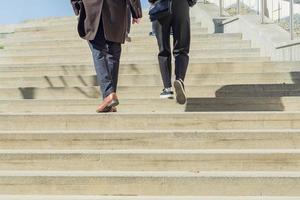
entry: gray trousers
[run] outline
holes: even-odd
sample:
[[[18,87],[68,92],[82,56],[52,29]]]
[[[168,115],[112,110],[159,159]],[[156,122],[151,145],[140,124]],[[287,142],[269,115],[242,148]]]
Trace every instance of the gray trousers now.
[[[175,70],[176,80],[180,79],[184,80],[189,62],[190,40],[190,17],[189,10],[190,10],[188,2],[185,0],[172,0],[172,15],[163,19],[159,20],[153,24],[158,42],[159,50],[158,58],[162,77],[164,86],[166,88],[172,87],[171,79],[172,75],[172,56],[170,43],[170,39],[171,29],[173,32],[173,44],[174,46],[173,53],[175,60]]]
[[[121,44],[119,43],[108,41],[105,39],[102,21],[96,36],[94,40],[88,42],[91,50],[97,75],[97,82],[100,87],[104,99],[112,93],[117,91],[118,78],[120,61],[121,51]]]

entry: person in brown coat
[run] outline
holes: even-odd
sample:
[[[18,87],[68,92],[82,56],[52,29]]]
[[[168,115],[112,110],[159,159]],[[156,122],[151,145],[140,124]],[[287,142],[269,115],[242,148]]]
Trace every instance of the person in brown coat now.
[[[133,20],[132,21],[133,24],[141,22],[142,12],[141,4],[140,0],[70,0],[75,13],[78,17],[78,32],[80,37],[88,41],[92,53],[97,76],[97,81],[101,88],[103,98],[103,102],[99,106],[97,110],[98,113],[107,112],[116,112],[116,107],[119,103],[116,93],[118,80],[119,67],[121,52],[121,44],[125,42],[126,34],[128,23],[128,12],[131,11]]]

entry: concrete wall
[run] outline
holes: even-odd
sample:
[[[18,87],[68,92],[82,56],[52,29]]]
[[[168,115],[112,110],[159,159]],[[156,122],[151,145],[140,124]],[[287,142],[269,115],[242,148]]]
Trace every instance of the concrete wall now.
[[[276,47],[284,45],[292,42],[290,39],[290,34],[282,28],[275,24],[271,22],[267,22],[266,24],[261,24],[259,16],[255,15],[240,15],[238,20],[232,23],[225,25],[224,30],[225,33],[243,33],[244,39],[252,41],[252,46],[254,47],[261,48],[261,56],[269,56],[273,60],[281,61],[296,60],[300,61],[300,45],[298,46],[277,50]],[[214,25],[211,19],[218,18],[218,7],[214,4],[206,4],[200,3],[192,9],[192,16],[197,20],[202,22],[203,26],[208,27],[210,32],[213,32]]]

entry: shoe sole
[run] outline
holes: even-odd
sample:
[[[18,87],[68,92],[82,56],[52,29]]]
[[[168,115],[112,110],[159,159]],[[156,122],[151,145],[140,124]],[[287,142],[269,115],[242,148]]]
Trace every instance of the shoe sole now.
[[[181,85],[180,81],[175,81],[174,84],[175,91],[176,93],[176,97],[177,103],[181,104],[181,105],[185,104],[187,100],[186,97],[185,91],[182,84]]]
[[[104,110],[100,112],[98,111],[95,112],[100,113],[109,113],[113,107],[115,107],[119,105],[119,101],[118,100],[116,101],[112,101],[112,103],[107,106]]]
[[[172,95],[163,95],[165,96],[160,96],[160,99],[174,99],[174,96]]]

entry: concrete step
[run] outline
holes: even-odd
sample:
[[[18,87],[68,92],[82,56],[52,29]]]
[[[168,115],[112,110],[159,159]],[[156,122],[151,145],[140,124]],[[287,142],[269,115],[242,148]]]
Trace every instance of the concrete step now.
[[[197,85],[201,86],[208,85],[220,85],[220,86],[236,84],[296,84],[300,83],[300,72],[286,73],[253,73],[219,74],[189,74],[186,78],[185,82],[186,86],[192,85]],[[95,86],[99,86],[96,75],[86,76],[77,75],[79,76],[51,76],[29,77],[0,77],[0,88],[32,87],[76,87]],[[123,74],[119,76],[119,86],[158,86],[162,85],[161,75],[157,73],[152,75],[127,75]]]
[[[19,39],[20,38],[26,38],[28,35],[28,38],[34,38],[32,37],[39,38],[69,38],[74,38],[74,37],[78,38],[79,36],[77,30],[72,29],[68,31],[69,30],[64,30],[58,29],[60,30],[46,30],[27,32],[29,31],[23,32],[14,32],[16,33],[10,35],[12,39],[13,38]],[[150,27],[142,28],[135,26],[134,26],[130,33],[131,38],[132,37],[139,36],[148,36],[151,30],[151,25]],[[198,26],[192,26],[191,29],[191,33],[194,34],[204,33],[208,34],[208,28],[203,28],[203,27],[196,25]]]
[[[5,46],[5,50],[20,50],[27,49],[31,50],[42,49],[68,49],[72,48],[77,49],[84,48],[88,48],[87,42],[83,40],[79,40],[75,42],[71,41],[51,42],[53,41],[42,42],[38,42],[26,43],[25,41],[17,44],[13,44],[13,45],[8,44]],[[245,49],[246,48],[250,48],[251,42],[247,40],[242,40],[238,39],[234,40],[223,40],[225,41],[220,40],[216,41],[207,39],[209,40],[193,41],[192,44],[191,49],[202,49],[200,48],[209,49],[215,48],[217,47],[221,49],[233,46],[239,47],[240,46],[246,45]],[[122,46],[123,50],[135,49],[138,50],[143,50],[147,51],[148,47],[146,50],[145,48],[145,44],[143,43],[134,42],[132,43],[127,43]],[[153,42],[148,44],[149,50],[153,49],[157,49],[157,43],[154,43],[155,39],[150,39],[154,41]]]
[[[16,34],[18,35],[8,35],[8,37],[4,40],[10,42],[10,41],[14,42],[23,41],[45,41],[50,40],[65,39],[77,41],[75,40],[81,40],[81,39],[77,32],[73,31],[74,32],[59,34],[50,34],[52,33],[46,34],[48,33],[37,35],[38,34],[33,34],[27,37],[28,32],[23,34],[25,35]],[[150,41],[156,37],[151,37],[149,36],[150,28],[149,31],[141,30],[130,33],[130,36],[133,42],[146,40],[150,40]],[[203,38],[202,35],[206,35],[209,34],[207,30],[208,29],[201,28],[197,28],[195,32],[191,32],[191,35],[192,39],[199,39]]]
[[[22,34],[18,33],[12,35],[8,35],[7,40],[13,40],[17,41],[26,40],[34,40],[32,39],[39,40],[43,40],[52,39],[63,38],[74,39],[72,40],[80,39],[80,37],[77,31],[61,32],[54,32],[50,31],[52,32],[31,32],[33,33],[23,32]],[[140,40],[141,37],[148,38],[151,30],[150,28],[148,29],[143,29],[133,30],[129,35],[132,39],[136,39]],[[192,30],[191,33],[192,38],[196,38],[200,36],[198,35],[204,34],[208,34],[208,29],[206,28],[197,27]]]
[[[281,97],[298,96],[300,95],[300,84],[253,84],[248,85],[244,84],[245,85],[223,85],[225,86],[217,85],[193,86],[187,86],[186,91],[188,98],[211,98],[218,97],[216,98],[235,97],[270,97],[277,98],[279,102]],[[64,87],[53,87],[43,88],[35,87],[1,88],[0,91],[1,95],[0,99],[3,100],[28,99],[53,99],[51,98],[60,99],[97,99],[101,97],[98,86],[90,87],[67,87],[67,85]],[[162,89],[162,86],[118,86],[118,95],[121,99],[132,98],[154,98],[158,97]]]
[[[20,33],[25,32],[30,33],[35,32],[54,31],[69,32],[73,32],[77,33],[77,21],[73,21],[71,22],[66,22],[68,23],[62,22],[57,22],[57,24],[53,23],[46,22],[42,24],[35,23],[31,24],[24,24],[19,27],[18,26],[15,30],[15,32]],[[144,20],[141,24],[132,26],[132,30],[148,30],[150,31],[152,27],[152,23]],[[191,26],[193,27],[196,26],[201,26],[201,23],[198,23],[192,22]]]
[[[78,53],[87,54],[85,53],[90,52],[89,46],[85,44],[84,46],[80,47],[73,48],[71,47],[65,47],[59,48],[61,47],[53,48],[36,48],[32,47],[24,51],[24,47],[23,49],[5,49],[1,51],[0,52],[0,56],[5,57],[3,56],[17,55],[21,56],[22,55],[62,55]],[[237,51],[238,49],[242,52],[246,50],[255,49],[258,51],[260,50],[256,48],[251,48],[250,43],[249,45],[246,41],[245,43],[222,45],[222,47],[217,47],[217,44],[208,46],[193,46],[191,49],[191,53],[196,52],[207,51],[211,51],[215,50],[222,51],[226,50],[229,51]],[[122,50],[123,54],[134,53],[138,52],[149,53],[152,55],[154,53],[158,54],[158,46],[154,45],[146,49],[144,47],[140,46],[127,45],[123,45]]]
[[[197,34],[197,36],[192,38],[192,41],[214,40],[225,40],[229,41],[236,40],[241,40],[243,36],[239,33],[218,33],[216,34]],[[30,39],[26,39],[26,41],[24,41],[24,39],[17,40],[16,38],[7,39],[4,44],[5,45],[11,45],[31,43],[45,43],[50,41],[55,43],[63,42],[61,41],[67,42],[71,42],[75,43],[79,41],[81,41],[82,40],[78,37],[77,39],[62,38],[58,38],[54,39],[53,38],[49,39],[33,39],[35,38]],[[145,36],[132,38],[132,43],[138,42],[143,43],[151,43],[156,42],[156,41],[155,37],[150,37],[146,35]]]
[[[204,149],[266,149],[300,149],[300,130],[279,129],[267,130],[199,130],[182,131],[173,129],[169,130],[144,130],[136,131],[112,130],[108,131],[98,130],[85,130],[81,131],[77,130],[69,131],[49,131],[44,130],[36,131],[26,131],[22,130],[16,131],[0,131],[0,144],[2,150],[31,150],[35,149],[40,150],[102,150],[113,149],[117,150],[144,149],[193,149],[197,150]]]
[[[63,56],[57,57],[59,56],[54,56],[50,58],[46,56],[45,57],[29,58],[22,57],[18,58],[19,57],[13,58],[4,58],[0,61],[0,65],[9,65],[32,64],[56,64],[58,63],[62,65],[68,65],[72,64],[79,65],[88,65],[86,64],[93,65],[92,59],[85,56],[81,56],[84,58],[80,59],[76,57],[77,60],[72,59],[71,56],[67,61]],[[235,54],[223,55],[223,56],[208,54],[208,55],[193,57],[190,59],[190,63],[205,63],[228,62],[261,62],[270,61],[270,57],[257,57],[253,55],[245,55]],[[126,64],[157,64],[158,62],[156,56],[152,58],[146,57],[147,58],[134,57],[134,59],[122,56],[121,63]],[[253,53],[256,54],[258,53]]]
[[[76,25],[78,22],[78,17],[74,15],[75,16],[69,16],[51,17],[41,18],[29,20],[26,20],[19,24],[17,25],[21,26],[23,25],[24,26],[26,25],[30,27],[30,26],[37,27],[41,27],[48,26],[46,27],[59,26],[66,26],[70,24],[72,24]],[[143,11],[143,16],[142,21],[140,25],[147,24],[151,24],[149,18],[147,9],[146,11]],[[196,23],[201,24],[194,16],[191,16],[191,24],[192,24]]]
[[[300,150],[285,149],[279,150],[229,150],[225,149],[211,150],[168,150],[164,149],[148,150],[56,150],[25,150],[0,150],[0,170],[43,170],[47,171],[72,170],[98,170],[103,171],[107,170],[116,171],[189,171],[197,172],[202,171],[294,171],[298,171],[300,164]]]
[[[96,108],[100,102],[98,99],[94,100],[83,100],[77,99],[75,100],[70,99],[66,100],[0,100],[0,113],[60,113],[64,112],[69,113],[81,113],[85,112],[94,113]],[[122,104],[118,108],[118,112],[125,112],[129,113],[134,111],[135,112],[168,112],[172,113],[177,112],[185,112],[185,106],[181,106],[176,104],[175,100],[163,100],[158,98],[144,99],[123,99]]]
[[[21,34],[20,33],[6,34],[6,37],[2,40],[9,43],[27,41],[27,42],[42,41],[47,41],[51,40],[60,41],[82,41],[76,30],[68,33],[60,33],[55,34],[51,32],[43,32],[39,33],[37,32],[27,33],[25,32]],[[191,32],[191,36],[193,40],[196,39],[211,39],[213,38],[219,41],[221,36],[228,40],[237,39],[242,39],[242,35],[241,34],[233,33],[208,33],[205,28],[198,27],[194,29],[196,30]],[[150,36],[150,33],[151,29],[148,30],[136,30],[130,33],[130,37],[132,38],[132,42],[140,42],[146,39],[150,41],[152,40],[156,40],[156,36]],[[173,37],[171,34],[171,38]],[[27,37],[25,36],[30,35]]]
[[[15,29],[15,32],[29,32],[48,31],[56,31],[75,32],[77,33],[77,20],[73,20],[68,22],[64,21],[59,22],[53,21],[52,23],[48,21],[46,21],[42,23],[33,23],[29,24],[29,23],[23,25],[23,28],[22,26]],[[139,29],[144,30],[148,30],[149,28],[149,32],[152,28],[152,24],[148,18],[144,18],[142,22],[140,24],[132,26],[132,30],[136,30]],[[191,27],[201,27],[201,22],[196,22],[195,20],[191,20]]]
[[[225,63],[192,63],[189,65],[187,78],[191,74],[204,74],[202,75],[211,74],[226,74],[237,73],[241,74],[254,73],[290,73],[291,77],[292,77],[300,71],[300,62],[232,62]],[[69,76],[80,75],[84,76],[95,75],[94,65],[78,65],[68,64],[64,65],[60,64],[26,64],[14,65],[10,64],[8,65],[0,65],[0,77],[14,77],[57,76]],[[149,75],[160,74],[159,66],[156,64],[121,64],[120,69],[120,74],[145,75]]]
[[[167,195],[183,196],[188,195],[193,196],[197,195],[210,196],[300,196],[300,174],[297,172],[260,172],[254,171],[238,172],[228,172],[224,171],[218,172],[201,172],[197,173],[172,171],[168,172],[123,172],[101,171],[39,171],[0,171],[1,194],[10,195],[84,195],[119,195],[124,196],[156,195],[169,196]],[[287,187],[287,185],[293,185],[293,187]],[[210,190],[213,185],[214,189]]]
[[[31,22],[27,22],[19,24],[15,30],[17,32],[21,32],[23,31],[28,32],[37,31],[41,31],[54,30],[52,31],[58,30],[62,30],[69,31],[69,30],[77,27],[78,23],[77,17],[73,19],[69,20],[55,20],[57,19],[49,20]],[[148,17],[148,13],[146,13],[142,19],[141,23],[136,25],[132,25],[132,29],[137,28],[143,28],[152,27],[152,23]],[[201,26],[201,22],[191,17],[191,26]]]
[[[263,200],[300,200],[300,197],[296,197],[284,196],[281,197],[277,196],[278,197],[270,196],[87,196],[89,195],[81,196],[74,196],[69,195],[59,196],[34,195],[32,196],[28,195],[24,196],[25,195],[19,196],[21,195],[0,195],[0,200]]]
[[[245,111],[300,111],[300,106],[298,97],[251,97],[227,97],[223,98],[189,98],[184,111],[191,112],[230,112],[236,111],[234,112]]]
[[[284,97],[280,98],[268,97],[263,97],[227,98],[189,98],[185,106],[181,106],[172,100],[163,100],[158,98],[138,99],[122,99],[122,103],[118,108],[118,112],[125,113],[135,112],[137,113],[150,112],[154,113],[167,112],[171,113],[184,112],[193,112],[238,111],[300,111],[300,97]],[[94,113],[97,106],[101,101],[97,99],[64,99],[59,100],[0,100],[0,113],[79,113],[84,113],[82,112]]]
[[[16,114],[0,114],[0,129],[4,131],[49,130],[101,130],[105,131],[110,130],[172,130],[176,129],[181,130],[241,130],[259,130],[282,129],[300,129],[300,112],[249,112],[201,113],[194,113],[133,113],[127,114],[123,113],[113,114],[73,114]]]
[[[26,20],[21,23],[22,24],[27,25],[31,25],[38,26],[38,24],[43,25],[53,26],[53,25],[57,26],[57,24],[62,24],[75,23],[75,24],[77,23],[77,19],[78,17],[74,15],[75,16],[62,16],[56,17],[58,16],[50,17],[41,18]],[[148,22],[147,18],[148,12],[149,11],[143,11],[143,22]],[[191,20],[193,21],[196,19],[193,17],[191,17]],[[149,22],[150,24],[150,21]]]
[[[15,53],[3,51],[0,55],[0,59],[9,58],[14,58],[18,57],[21,58],[26,57],[24,58],[29,58],[48,57],[49,59],[53,56],[58,57],[63,57],[74,56],[78,57],[80,56],[84,56],[86,57],[91,55],[91,53],[89,49],[86,48],[82,50],[82,51],[78,49],[70,49],[65,51],[65,52],[54,51],[48,52],[50,51],[44,51],[44,52],[39,50],[35,51],[17,52]],[[221,56],[224,55],[237,55],[235,54],[244,55],[259,56],[260,54],[260,49],[256,48],[246,48],[242,49],[236,48],[238,49],[203,49],[205,50],[200,49],[198,50],[194,49],[189,55],[195,57],[200,56],[204,56],[204,55],[208,56],[212,54],[216,54]],[[144,52],[145,51],[138,51],[133,49],[130,51],[125,51],[122,53],[122,57],[135,57],[133,56],[141,57],[145,59],[155,57],[157,57],[158,51],[158,46],[156,49],[154,48]]]

